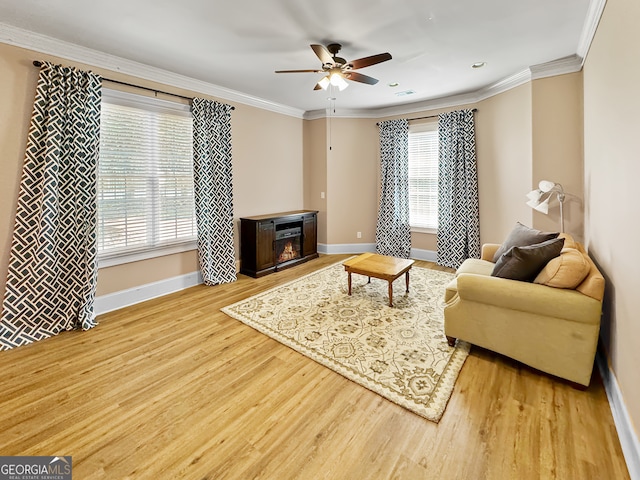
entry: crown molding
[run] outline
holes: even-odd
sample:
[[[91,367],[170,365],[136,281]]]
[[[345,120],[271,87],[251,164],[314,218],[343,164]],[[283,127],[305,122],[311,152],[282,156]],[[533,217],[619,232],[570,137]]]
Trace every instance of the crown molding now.
[[[382,108],[364,110],[357,112],[339,112],[332,115],[337,117],[354,118],[377,118],[389,116],[409,114],[431,110],[454,107],[478,102],[499,94],[536,79],[576,72],[581,70],[596,32],[598,25],[606,4],[606,0],[591,0],[578,46],[576,54],[541,64],[535,65],[495,83],[474,92],[425,101]],[[302,118],[309,119],[318,119],[328,115],[328,110],[307,111]]]
[[[577,49],[577,55],[581,58],[583,63],[586,58],[596,32],[598,25],[606,4],[606,0],[591,0],[588,9],[582,32]]]
[[[530,67],[506,78],[475,91],[471,92],[406,104],[374,109],[352,110],[339,110],[329,116],[329,110],[321,110],[309,111],[304,114],[304,119],[310,120],[332,116],[340,118],[377,118],[411,114],[432,110],[462,106],[477,103],[537,79],[577,72],[581,70],[583,62],[582,56],[574,55],[566,57]]]
[[[340,118],[376,118],[409,114],[476,103],[537,79],[581,71],[607,0],[591,0],[578,46],[576,54],[530,67],[495,83],[471,92],[406,104],[370,109],[347,109],[334,112],[329,109],[306,111],[280,104],[164,70],[83,47],[8,25],[0,22],[0,42],[83,63],[144,79],[212,96],[217,98],[303,119],[310,120],[333,117]]]
[[[532,77],[530,68],[528,68],[480,89],[476,93],[476,97],[475,101],[478,102],[500,94],[527,83],[531,81]]]
[[[455,107],[473,104],[529,82],[532,78],[530,68],[473,92],[465,93],[418,102],[374,109],[350,110],[339,110],[329,116],[329,110],[313,110],[305,113],[304,119],[312,120],[331,116],[341,118],[377,118],[411,114],[432,110]]]
[[[212,84],[168,71],[66,42],[2,23],[0,23],[0,42],[46,54],[128,75],[147,80],[212,96],[227,101],[246,105],[303,119],[304,110],[276,103]]]
[[[530,67],[532,80],[553,76],[577,72],[581,70],[584,61],[582,57],[576,54],[542,64],[536,65]]]

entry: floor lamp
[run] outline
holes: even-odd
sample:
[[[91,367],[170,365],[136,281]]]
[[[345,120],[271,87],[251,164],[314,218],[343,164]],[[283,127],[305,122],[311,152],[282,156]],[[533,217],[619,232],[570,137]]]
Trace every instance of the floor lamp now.
[[[528,201],[527,205],[541,213],[548,214],[549,201],[555,196],[557,197],[560,207],[561,232],[564,232],[563,204],[565,200],[565,193],[561,184],[545,180],[541,180],[538,187],[539,188],[532,191],[527,194]]]

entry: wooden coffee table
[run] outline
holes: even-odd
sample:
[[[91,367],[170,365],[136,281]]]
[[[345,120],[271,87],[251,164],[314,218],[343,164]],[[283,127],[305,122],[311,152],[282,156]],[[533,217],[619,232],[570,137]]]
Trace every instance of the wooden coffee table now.
[[[352,280],[351,275],[354,273],[369,276],[369,283],[373,277],[388,281],[389,306],[393,307],[393,290],[392,283],[404,273],[406,277],[406,292],[409,292],[409,272],[415,260],[398,258],[370,253],[365,253],[343,263],[343,265],[348,274],[348,295],[351,295],[352,287]]]

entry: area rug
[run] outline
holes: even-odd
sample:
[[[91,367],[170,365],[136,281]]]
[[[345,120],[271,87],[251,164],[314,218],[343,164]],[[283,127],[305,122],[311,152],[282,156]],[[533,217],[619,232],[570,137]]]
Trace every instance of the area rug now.
[[[469,345],[459,341],[456,347],[449,347],[443,329],[444,286],[453,278],[453,274],[414,266],[410,272],[410,292],[406,293],[404,274],[394,284],[394,307],[388,307],[388,282],[377,279],[353,274],[352,296],[347,295],[347,274],[340,262],[283,285],[223,308],[223,312],[395,403],[433,422],[439,422],[453,390],[455,382],[469,351]]]

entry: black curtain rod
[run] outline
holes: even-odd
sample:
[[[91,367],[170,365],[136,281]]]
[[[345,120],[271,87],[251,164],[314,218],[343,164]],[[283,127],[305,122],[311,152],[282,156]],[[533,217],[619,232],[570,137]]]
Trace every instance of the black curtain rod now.
[[[432,115],[430,116],[418,117],[414,118],[410,118],[406,119],[408,121],[426,119],[432,118],[436,118],[439,116],[437,115]],[[473,113],[477,112],[477,108],[475,108],[471,110]],[[376,123],[377,126],[379,126],[379,123]]]
[[[158,93],[173,96],[191,101],[193,97],[189,97],[181,95],[163,91],[151,88],[133,84],[121,81],[110,79],[102,77],[101,79],[109,82],[131,87],[145,90],[153,92],[157,94]],[[38,60],[33,61],[33,65],[39,68],[44,64]],[[231,106],[231,110],[235,110],[235,106]]]
[[[433,118],[437,118],[439,116],[437,115],[430,115],[432,116],[419,117],[406,119],[409,121],[416,120]],[[475,113],[476,111],[477,113],[477,108],[470,110]]]

